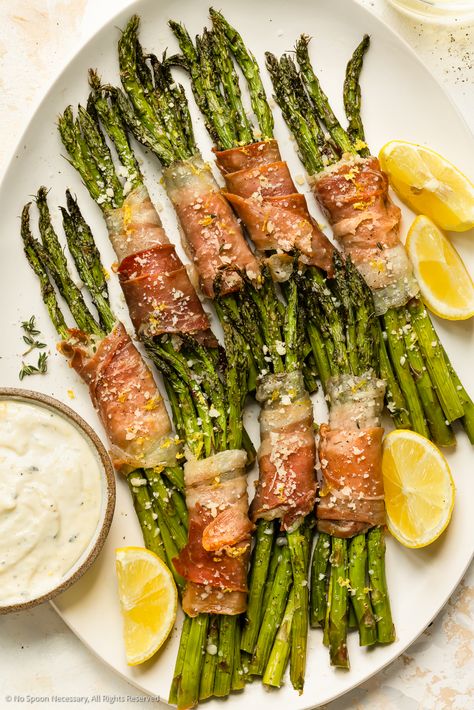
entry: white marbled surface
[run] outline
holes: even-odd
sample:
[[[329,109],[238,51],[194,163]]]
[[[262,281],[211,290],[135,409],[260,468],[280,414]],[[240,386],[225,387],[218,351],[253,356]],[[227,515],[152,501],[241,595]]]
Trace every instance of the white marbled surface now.
[[[45,604],[29,612],[0,617],[0,708],[29,708],[35,706],[61,708],[82,707],[86,702],[77,702],[78,696],[85,696],[93,707],[145,708],[151,705],[139,692],[94,657],[69,630],[49,605]],[[3,109],[0,113],[0,175],[4,170],[19,138],[41,96],[67,60],[94,30],[127,4],[129,0],[0,0],[0,89]],[[470,710],[474,707],[474,568],[472,564],[464,580],[443,611],[429,628],[409,650],[382,672],[342,698],[325,707],[329,710]],[[474,129],[474,58],[473,27],[422,25],[400,15],[383,0],[358,0],[371,11],[380,16],[414,48],[426,65],[445,87],[470,125]],[[23,700],[15,701],[15,696],[23,696]],[[44,703],[45,696],[52,698]]]

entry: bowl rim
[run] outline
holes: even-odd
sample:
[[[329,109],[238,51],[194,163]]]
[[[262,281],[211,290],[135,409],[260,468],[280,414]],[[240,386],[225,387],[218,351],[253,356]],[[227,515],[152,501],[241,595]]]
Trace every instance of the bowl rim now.
[[[54,410],[66,419],[71,421],[82,433],[97,453],[101,464],[101,474],[105,487],[104,492],[105,504],[94,533],[95,542],[87,555],[79,566],[75,567],[78,561],[70,568],[75,571],[71,574],[67,573],[59,585],[47,592],[24,602],[20,602],[4,606],[0,605],[0,615],[20,611],[31,608],[52,599],[73,585],[91,566],[102,549],[111,526],[115,507],[116,491],[115,470],[105,447],[98,435],[86,421],[66,404],[48,395],[33,390],[8,387],[0,387],[0,400],[7,399],[14,399],[32,402],[44,407]]]

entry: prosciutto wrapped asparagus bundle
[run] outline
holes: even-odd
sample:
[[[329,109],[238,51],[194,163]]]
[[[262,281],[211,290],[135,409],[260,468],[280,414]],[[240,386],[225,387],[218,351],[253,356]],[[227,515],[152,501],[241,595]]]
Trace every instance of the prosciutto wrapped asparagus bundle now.
[[[21,231],[26,257],[39,281],[43,299],[54,327],[62,339],[58,347],[88,386],[92,402],[99,415],[107,435],[116,469],[127,478],[146,546],[160,556],[173,570],[178,586],[182,585],[182,579],[170,564],[176,548],[169,545],[172,530],[178,540],[186,539],[187,517],[182,491],[184,485],[182,469],[177,464],[178,445],[162,398],[151,373],[123,327],[111,310],[105,276],[92,235],[71,195],[67,193],[68,209],[63,208],[63,225],[76,267],[96,307],[97,315],[92,313],[70,275],[65,255],[51,223],[45,188],[40,188],[37,197],[41,242],[33,236],[30,226],[30,205],[26,205],[22,214]],[[75,321],[76,328],[68,327],[54,290],[53,283],[57,285]],[[158,482],[156,471],[161,471]]]
[[[214,351],[185,336],[180,343],[155,339],[147,343],[147,351],[168,381],[176,423],[186,441],[187,462],[185,466],[186,501],[189,514],[189,535],[187,544],[173,562],[187,582],[183,598],[183,608],[187,615],[183,629],[170,699],[181,707],[192,707],[200,700],[214,695],[221,697],[244,685],[240,657],[240,630],[237,615],[245,610],[247,601],[247,576],[252,526],[248,516],[247,483],[245,469],[248,454],[242,448],[242,409],[247,389],[247,358],[239,338],[230,328],[225,331],[226,356],[215,357]]]
[[[116,173],[110,151],[94,120],[94,106],[89,104],[90,112],[80,106],[76,120],[69,106],[59,120],[59,130],[71,163],[79,172],[92,197],[101,208],[105,218],[110,240],[119,260],[116,268],[134,326],[139,337],[152,337],[167,333],[189,333],[208,343],[216,343],[209,329],[209,321],[195,292],[185,268],[162,227],[160,218],[151,201],[137,162],[129,146],[126,134],[109,106],[104,106],[104,121],[114,130],[122,166],[120,171],[126,179],[122,182]]]
[[[290,677],[295,688],[301,692],[304,684],[306,660],[308,595],[307,574],[309,555],[310,527],[308,517],[313,510],[315,498],[315,448],[312,404],[304,383],[301,367],[304,339],[295,280],[291,279],[287,285],[285,310],[276,298],[274,284],[264,268],[264,281],[260,291],[248,287],[242,307],[255,310],[255,319],[262,324],[263,351],[265,355],[265,367],[258,382],[256,397],[261,405],[260,421],[261,443],[258,453],[259,477],[250,510],[251,517],[258,525],[250,579],[249,601],[241,644],[242,650],[252,655],[249,674],[262,675],[265,683],[280,685],[281,677],[276,684],[267,672],[275,661],[276,647],[280,647],[279,659],[283,672],[290,658]],[[287,633],[285,640],[276,636],[285,618]]]
[[[287,234],[295,236],[300,248],[307,251],[314,239],[309,239],[310,231],[307,208],[303,197],[297,194],[286,167],[281,161],[273,140],[273,125],[255,60],[245,47],[240,36],[225,20],[219,12],[211,11],[214,27],[212,43],[217,44],[219,56],[226,51],[225,40],[231,49],[247,81],[251,96],[253,110],[258,119],[262,141],[256,146],[237,141],[237,134],[229,141],[228,123],[232,126],[232,114],[222,130],[223,112],[217,112],[216,105],[225,100],[225,91],[209,78],[219,70],[218,59],[212,67],[212,74],[208,70],[209,63],[202,60],[206,43],[202,36],[195,74],[209,75],[206,81],[194,82],[195,94],[209,124],[213,121],[213,129],[218,141],[217,147],[227,149],[217,151],[226,179],[228,190],[238,194],[230,198],[241,212],[241,216],[248,222],[249,233],[262,246],[269,245],[275,247],[276,243],[273,233],[278,237]],[[423,360],[421,346],[407,332],[401,337],[391,311],[382,321],[388,352],[380,333],[377,337],[381,372],[387,383],[387,406],[398,427],[413,428],[442,445],[453,445],[454,436],[432,380]],[[324,138],[316,119],[309,110],[300,107],[300,98],[298,92],[293,96],[286,92],[284,99],[288,103],[287,110],[295,119],[304,144],[316,131],[320,165],[332,159],[333,147]],[[311,323],[307,331],[324,384],[329,372],[325,349],[324,335]],[[180,38],[181,46],[187,62],[192,58],[190,50],[184,51],[191,43],[183,30],[173,24],[173,28]],[[281,251],[289,248],[293,240],[282,237],[277,247]],[[286,81],[291,74],[291,61],[281,73]],[[328,247],[319,239],[319,247],[323,246],[323,255],[328,253]],[[234,72],[233,83],[239,82]],[[269,67],[275,64],[269,57]],[[223,86],[230,82],[221,79]],[[278,216],[277,227],[273,218]]]
[[[293,296],[286,323],[280,316],[281,306],[266,270],[262,272],[247,244],[237,219],[212,178],[209,167],[204,165],[195,145],[190,139],[192,128],[189,121],[180,121],[166,99],[172,96],[183,106],[186,100],[177,90],[167,67],[152,55],[149,60],[153,69],[153,80],[137,37],[138,19],[132,18],[121,37],[119,51],[122,82],[133,107],[133,114],[121,98],[121,110],[135,136],[153,150],[165,167],[164,176],[165,186],[178,214],[185,241],[193,255],[203,291],[215,301],[222,322],[230,325],[249,345],[261,378],[257,388],[257,398],[263,406],[261,419],[262,443],[259,453],[260,478],[251,511],[252,518],[272,533],[267,521],[281,519],[283,530],[294,529],[287,537],[290,544],[290,561],[294,563],[295,626],[299,629],[292,647],[292,666],[298,687],[302,688],[305,664],[307,625],[307,590],[303,584],[308,559],[307,538],[295,529],[312,510],[315,494],[314,461],[315,454],[312,407],[300,369],[297,337],[296,291]],[[261,607],[263,584],[258,589],[251,583],[251,606],[247,616],[252,620],[254,640],[249,642],[247,625],[241,647],[257,656],[250,666],[250,672],[263,674],[277,627],[278,616],[270,610],[266,624],[271,633],[262,632],[262,641],[258,644],[259,623],[263,618]],[[164,141],[160,126],[169,126],[172,121],[180,138],[170,150],[174,151],[173,162],[168,166],[168,156],[155,147]],[[144,94],[148,111],[147,131],[153,131],[154,143],[144,134]],[[201,245],[206,245],[206,264],[199,256]],[[284,612],[284,597],[280,603],[280,617]],[[154,124],[150,120],[151,112],[155,115]],[[304,541],[304,553],[298,546]]]
[[[285,56],[279,61],[267,52],[267,65],[273,80],[277,100],[298,144],[300,155],[312,182],[313,192],[328,216],[336,236],[345,252],[349,254],[370,287],[389,348],[392,363],[407,401],[418,403],[414,410],[417,415],[412,421],[413,428],[431,437],[439,445],[453,445],[454,437],[446,426],[460,418],[470,439],[474,443],[474,405],[461,384],[438,338],[425,307],[418,295],[418,287],[403,245],[399,238],[400,211],[392,202],[388,193],[388,182],[376,158],[371,156],[365,142],[360,112],[360,93],[359,78],[364,54],[370,43],[366,36],[357,48],[347,68],[344,95],[346,111],[349,122],[348,131],[344,130],[333,112],[314,72],[309,58],[307,37],[301,36],[296,49],[299,72],[292,58]],[[312,118],[309,123],[301,121],[302,116]]]
[[[257,279],[259,267],[244,238],[239,224],[213,177],[209,165],[205,163],[196,146],[183,89],[172,81],[166,62],[160,62],[155,55],[145,56],[138,40],[139,18],[135,15],[130,20],[121,35],[118,49],[122,83],[130,104],[122,93],[118,92],[119,104],[129,128],[138,140],[155,153],[163,167],[164,186],[178,216],[183,238],[183,244],[197,271],[203,293],[211,299],[214,295],[214,285],[217,275],[220,274],[220,294],[225,295],[240,289],[241,278],[236,270],[228,267],[237,267],[251,279]]]
[[[262,251],[278,251],[280,255],[270,257],[269,263],[278,267],[277,277],[286,276],[281,268],[285,260],[280,254],[299,250],[300,263],[308,265],[305,273],[299,269],[297,281],[303,308],[325,334],[325,347],[328,357],[320,371],[328,388],[332,388],[336,377],[352,377],[354,372],[370,373],[368,378],[376,380],[372,367],[378,364],[373,344],[378,341],[371,296],[360,277],[349,262],[345,268],[332,246],[311,218],[303,195],[298,194],[286,164],[282,162],[276,141],[272,137],[272,122],[254,61],[246,51],[241,39],[218,12],[211,11],[214,24],[214,34],[204,33],[194,46],[183,26],[170,23],[179,40],[183,56],[178,62],[185,65],[190,72],[197,101],[203,111],[215,143],[228,149],[216,151],[218,165],[226,180],[227,197],[237,210],[257,247]],[[218,71],[228,50],[225,41],[226,36],[241,60],[239,64],[248,81],[255,113],[259,118],[264,140],[244,144],[235,117],[230,116],[224,128],[222,114],[215,109],[217,101],[225,102],[228,85],[239,86],[235,72],[230,76],[220,71],[219,78],[224,88],[221,95],[213,73],[213,82],[206,80],[206,71]],[[288,630],[291,626],[294,600],[292,591],[289,596],[281,632],[276,639],[263,681],[279,686],[285,668]],[[272,509],[285,520],[286,512],[278,509],[278,497],[268,495],[280,484],[278,465],[272,471],[272,485],[268,492],[264,466],[251,510],[272,516]],[[275,377],[267,391],[268,401],[274,399],[279,417],[291,427],[293,423],[293,413],[298,422],[305,417],[301,401],[295,412],[290,414],[281,407],[281,399],[292,401],[284,387],[279,387]],[[321,269],[314,267],[316,263],[330,273],[338,272],[333,294]],[[299,389],[294,380],[291,389],[297,402]],[[262,415],[264,437],[267,413],[264,408]],[[379,389],[383,400],[385,385],[381,380]],[[380,434],[377,441],[379,459],[381,439]],[[257,554],[261,538],[257,533]],[[335,549],[345,545],[335,541]],[[339,461],[340,476],[344,469]],[[250,600],[248,616],[252,613]],[[376,474],[380,480],[380,466]],[[291,476],[287,482],[291,488]]]
[[[122,33],[118,48],[121,77],[125,94],[119,89],[114,90],[123,117],[134,136],[157,156],[163,168],[163,184],[178,216],[183,245],[194,266],[203,294],[213,300],[217,295],[235,306],[233,294],[241,290],[243,276],[254,282],[259,280],[260,268],[244,237],[239,223],[233,211],[221,193],[208,164],[204,162],[196,146],[186,100],[183,89],[174,82],[167,63],[159,60],[155,55],[145,55],[138,39],[139,17],[133,16]]]
[[[346,374],[331,379],[329,391],[329,423],[320,427],[319,456],[322,478],[316,515],[319,534],[312,562],[311,591],[311,623],[324,626],[324,643],[329,646],[331,665],[349,668],[346,638],[350,612],[354,612],[359,630],[360,646],[367,646],[376,642],[391,643],[395,638],[385,578],[384,563],[385,546],[382,529],[385,523],[385,515],[381,466],[383,430],[380,421],[385,384],[370,370],[360,376]]]
[[[145,55],[138,38],[139,17],[133,16],[122,33],[118,49],[121,76],[125,94],[120,90],[95,85],[97,94],[101,94],[102,99],[113,92],[122,115],[133,135],[156,155],[163,168],[163,184],[177,214],[184,247],[192,261],[204,295],[215,301],[219,317],[228,319],[231,315],[235,316],[240,312],[239,297],[245,282],[258,286],[262,279],[261,269],[245,238],[238,219],[222,194],[213,176],[209,165],[205,163],[196,145],[184,90],[174,82],[167,59],[160,62],[154,54]],[[248,356],[256,377],[259,368],[258,357],[247,342]],[[305,368],[305,379],[312,391],[315,387],[314,378],[310,378],[310,366]],[[247,341],[246,335],[254,326],[248,322],[239,334]]]
[[[273,136],[273,121],[255,59],[246,48],[240,35],[227,22],[221,13],[211,10],[213,32],[205,31],[194,46],[184,27],[174,22],[170,24],[180,43],[181,57],[171,57],[170,61],[186,66],[190,73],[194,94],[214,143],[217,160],[226,181],[226,195],[240,214],[252,239],[262,251],[273,254],[268,261],[277,280],[284,280],[288,274],[288,251],[298,249],[301,262],[324,267],[319,273],[316,268],[310,272],[313,281],[321,286],[326,270],[330,270],[333,247],[310,215],[305,198],[297,190]],[[407,428],[414,426],[427,433],[415,386],[403,389],[411,396],[406,399],[400,388],[384,341],[379,334],[374,334],[373,346],[378,349],[381,370],[387,383],[387,406],[397,426]],[[327,326],[322,333],[311,318],[306,329],[323,387],[331,373],[331,363],[334,353],[327,353]],[[239,81],[232,59],[233,55],[247,82],[253,111],[259,126],[253,128],[241,102],[233,100],[231,112],[225,109],[235,92],[239,98]],[[452,441],[452,435],[445,423],[444,414],[438,405],[437,424],[445,441]],[[341,324],[334,320],[335,312],[330,306],[330,336],[339,339]],[[308,129],[315,120],[308,112],[302,119],[302,134],[307,121]],[[412,378],[409,370],[406,379]],[[389,342],[394,339],[389,332]],[[407,375],[407,367],[401,374]]]
[[[244,436],[241,411],[247,388],[247,352],[237,333],[226,331],[227,361],[209,329],[195,327],[196,303],[202,308],[190,281],[186,291],[180,286],[184,268],[160,232],[157,239],[166,258],[160,262],[147,260],[146,250],[124,257],[118,270],[129,303],[130,312],[149,355],[164,376],[177,431],[186,444],[185,493],[189,519],[189,535],[182,545],[171,539],[176,551],[171,562],[184,583],[183,606],[186,615],[170,699],[181,707],[192,707],[201,698],[227,695],[232,687],[241,687],[239,632],[237,617],[246,607],[247,587],[246,583],[252,526],[247,514],[248,505],[245,470],[247,452],[241,449],[243,438],[247,451],[252,452],[251,442]],[[127,167],[127,182],[135,186],[143,190],[143,181],[116,104],[117,94],[103,93],[94,74],[90,79],[94,85],[87,110],[79,109],[79,123],[74,124],[66,113],[60,127],[68,149],[75,147],[69,135],[74,131],[75,146],[85,142],[90,151],[72,155],[91,194],[102,205],[96,186],[97,179],[83,158],[90,155],[102,175],[108,197],[118,175],[98,121],[99,116],[118,153],[122,165]],[[167,278],[171,305],[165,321],[161,315],[167,308],[161,301],[143,326],[141,308],[157,282]],[[125,204],[121,229],[112,228],[118,208],[104,210],[110,234],[122,233],[115,241],[117,251],[124,243],[127,250],[127,208]],[[143,246],[154,240],[157,215],[148,203],[148,215],[140,234]],[[219,661],[204,654],[208,630],[216,639]]]

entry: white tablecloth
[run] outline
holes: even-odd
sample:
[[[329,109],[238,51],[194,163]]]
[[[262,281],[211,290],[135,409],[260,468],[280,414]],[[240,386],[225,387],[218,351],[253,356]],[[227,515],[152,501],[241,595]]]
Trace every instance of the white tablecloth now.
[[[0,617],[0,709],[37,707],[68,708],[84,705],[73,700],[79,696],[87,696],[93,708],[106,708],[113,704],[122,709],[151,707],[140,693],[93,656],[69,630],[49,605],[45,604],[29,612]],[[64,63],[94,30],[117,11],[128,4],[128,0],[0,0],[0,90],[3,98],[0,116],[0,175],[4,170],[14,148],[39,99]],[[442,613],[416,643],[396,661],[372,679],[327,707],[331,710],[471,710],[474,706],[474,661],[473,657],[474,565]],[[448,91],[470,125],[474,129],[474,50],[472,28],[453,26],[444,29],[431,25],[421,25],[397,13],[382,0],[358,0],[367,8],[381,17],[405,38]],[[40,702],[46,696],[52,698],[48,703]]]

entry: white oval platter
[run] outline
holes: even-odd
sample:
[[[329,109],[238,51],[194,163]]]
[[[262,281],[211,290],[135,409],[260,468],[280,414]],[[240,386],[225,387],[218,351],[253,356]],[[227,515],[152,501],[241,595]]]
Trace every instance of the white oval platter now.
[[[22,348],[20,322],[35,313],[43,334],[51,348],[49,375],[31,380],[27,384],[71,404],[103,437],[103,431],[82,383],[52,346],[57,339],[46,315],[35,279],[23,257],[19,233],[19,215],[23,205],[42,183],[51,188],[50,206],[64,204],[64,190],[68,186],[77,193],[81,207],[95,234],[107,268],[115,261],[100,213],[66,160],[55,127],[56,118],[68,103],[75,104],[87,98],[87,68],[96,66],[105,80],[118,82],[116,47],[119,31],[134,10],[143,17],[141,38],[145,47],[159,54],[167,47],[177,49],[166,22],[170,17],[185,22],[192,34],[201,30],[207,19],[208,3],[202,0],[142,0],[132,5],[104,26],[62,71],[33,116],[10,165],[0,190],[0,212],[2,220],[0,271],[2,346],[0,369],[2,385],[17,386]],[[363,116],[369,143],[374,154],[390,139],[398,138],[426,144],[442,153],[469,174],[474,147],[473,136],[441,88],[403,41],[362,7],[348,0],[274,0],[270,3],[251,0],[220,0],[219,7],[240,30],[262,66],[266,48],[279,54],[292,48],[302,30],[314,36],[310,51],[334,106],[342,116],[341,89],[346,61],[364,33],[370,33],[372,41],[363,72]],[[349,643],[351,670],[345,673],[331,668],[319,631],[310,631],[308,666],[304,693],[299,697],[287,682],[278,692],[267,692],[258,681],[228,699],[227,707],[291,708],[301,710],[326,703],[367,679],[395,658],[414,641],[444,605],[463,575],[474,551],[474,476],[472,450],[463,431],[458,427],[458,446],[447,454],[458,487],[452,524],[440,540],[428,549],[411,551],[388,539],[387,572],[397,634],[396,643],[367,651],[359,648],[355,633]],[[141,690],[166,700],[178,645],[181,616],[170,641],[156,658],[141,667],[130,668],[125,663],[114,567],[114,548],[143,543],[126,485],[119,480],[115,518],[105,548],[96,564],[73,588],[56,600],[55,607],[70,627],[96,655]],[[466,387],[474,395],[473,322],[451,323],[436,321],[437,329]],[[160,173],[155,160],[144,155],[146,180],[170,236],[178,243],[179,237],[176,220],[159,183]],[[286,129],[275,106],[276,132],[284,155],[295,175],[304,173]],[[474,235],[454,235],[454,242],[474,274]],[[209,140],[193,104],[192,112],[197,124],[197,138],[205,156],[211,159]],[[114,277],[110,282],[114,307],[125,322],[130,324]],[[251,434],[257,443],[256,411],[252,410],[245,416]],[[315,407],[320,422],[325,417],[324,406],[320,398]],[[405,232],[413,215],[404,208]],[[265,83],[271,94],[269,78],[263,69]],[[218,707],[215,700],[207,706]]]

